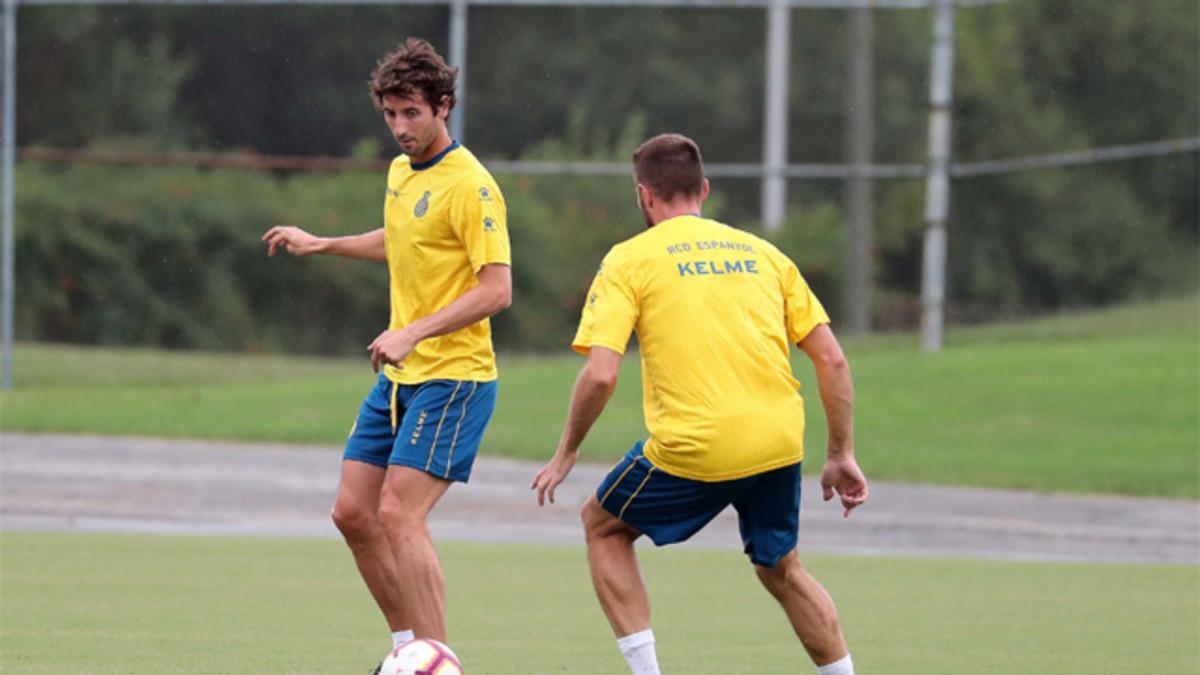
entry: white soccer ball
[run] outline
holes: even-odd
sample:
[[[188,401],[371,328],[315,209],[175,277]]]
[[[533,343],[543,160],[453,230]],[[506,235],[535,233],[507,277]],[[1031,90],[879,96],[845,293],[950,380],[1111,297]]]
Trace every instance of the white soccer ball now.
[[[432,639],[423,638],[410,641],[394,649],[382,665],[379,675],[462,675],[463,671],[460,660],[447,645]]]

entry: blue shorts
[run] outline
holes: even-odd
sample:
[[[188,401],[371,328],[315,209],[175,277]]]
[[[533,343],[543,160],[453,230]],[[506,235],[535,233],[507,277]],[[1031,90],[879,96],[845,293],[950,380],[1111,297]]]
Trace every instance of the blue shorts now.
[[[605,510],[647,536],[658,546],[686,541],[731,504],[738,513],[740,530],[745,552],[756,565],[771,567],[797,546],[801,487],[800,463],[739,479],[715,482],[696,481],[671,475],[651,463],[642,454],[643,441],[639,441],[616,465],[597,489],[596,496]]]
[[[378,466],[401,465],[416,468],[442,479],[467,482],[485,429],[494,409],[497,383],[438,379],[414,385],[395,384],[380,373],[378,382],[364,400],[345,447],[344,458]]]

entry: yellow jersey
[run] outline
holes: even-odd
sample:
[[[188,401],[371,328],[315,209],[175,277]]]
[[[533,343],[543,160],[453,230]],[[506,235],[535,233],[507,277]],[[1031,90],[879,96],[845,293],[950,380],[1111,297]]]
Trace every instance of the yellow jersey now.
[[[511,264],[504,198],[493,178],[473,154],[456,142],[428,162],[414,164],[403,154],[392,162],[388,175],[384,213],[386,253],[390,279],[390,329],[399,329],[448,305],[479,283],[476,274],[482,266],[494,263]],[[385,375],[395,383],[414,384],[434,379],[489,381],[498,379],[489,318],[445,335],[431,337],[419,343],[400,368],[385,366]]]
[[[589,291],[572,348],[586,355],[596,345],[624,353],[631,331],[636,331],[641,355],[644,416],[650,436],[644,447],[645,457],[667,473],[694,480],[721,481],[751,476],[803,460],[804,407],[789,361],[790,345],[802,341],[816,326],[830,319],[792,261],[764,239],[712,220],[690,215],[669,219],[613,247],[605,257]]]

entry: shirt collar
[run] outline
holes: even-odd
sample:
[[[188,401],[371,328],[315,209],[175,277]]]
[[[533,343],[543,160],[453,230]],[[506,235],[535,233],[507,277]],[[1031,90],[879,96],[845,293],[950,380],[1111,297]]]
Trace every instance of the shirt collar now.
[[[412,161],[411,168],[418,171],[429,169],[438,163],[450,152],[460,147],[460,144],[456,140],[428,161],[418,163]]]

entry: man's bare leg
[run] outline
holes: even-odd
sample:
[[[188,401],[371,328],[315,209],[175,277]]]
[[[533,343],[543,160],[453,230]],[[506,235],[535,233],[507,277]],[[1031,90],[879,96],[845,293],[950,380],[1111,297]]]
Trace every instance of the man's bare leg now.
[[[604,510],[593,495],[585,504],[581,513],[584,524],[590,570],[597,596],[615,634],[619,637],[650,628],[650,611],[648,594],[637,562],[634,542],[640,534]]]
[[[382,502],[379,514],[383,529],[395,557],[397,577],[401,588],[405,616],[410,619],[415,636],[445,641],[445,584],[439,560],[427,527],[427,516],[452,483],[411,467],[394,465],[389,467],[384,482]]]
[[[755,570],[761,582],[782,606],[795,633],[816,665],[821,666],[835,662],[846,656],[848,652],[838,620],[836,606],[827,592],[805,569],[794,550],[782,557],[773,569],[756,565]]]
[[[641,534],[604,510],[593,495],[585,504],[581,513],[585,530],[589,564],[594,587],[603,610],[618,640],[618,647],[635,675],[657,675],[659,671],[653,634],[650,625],[650,609],[648,593],[638,565],[634,543]]]
[[[342,534],[354,557],[357,566],[363,579],[393,632],[412,629],[411,623],[405,615],[395,558],[379,519],[380,501],[386,470],[382,467],[353,460],[344,460],[338,491],[332,514],[333,521]]]

